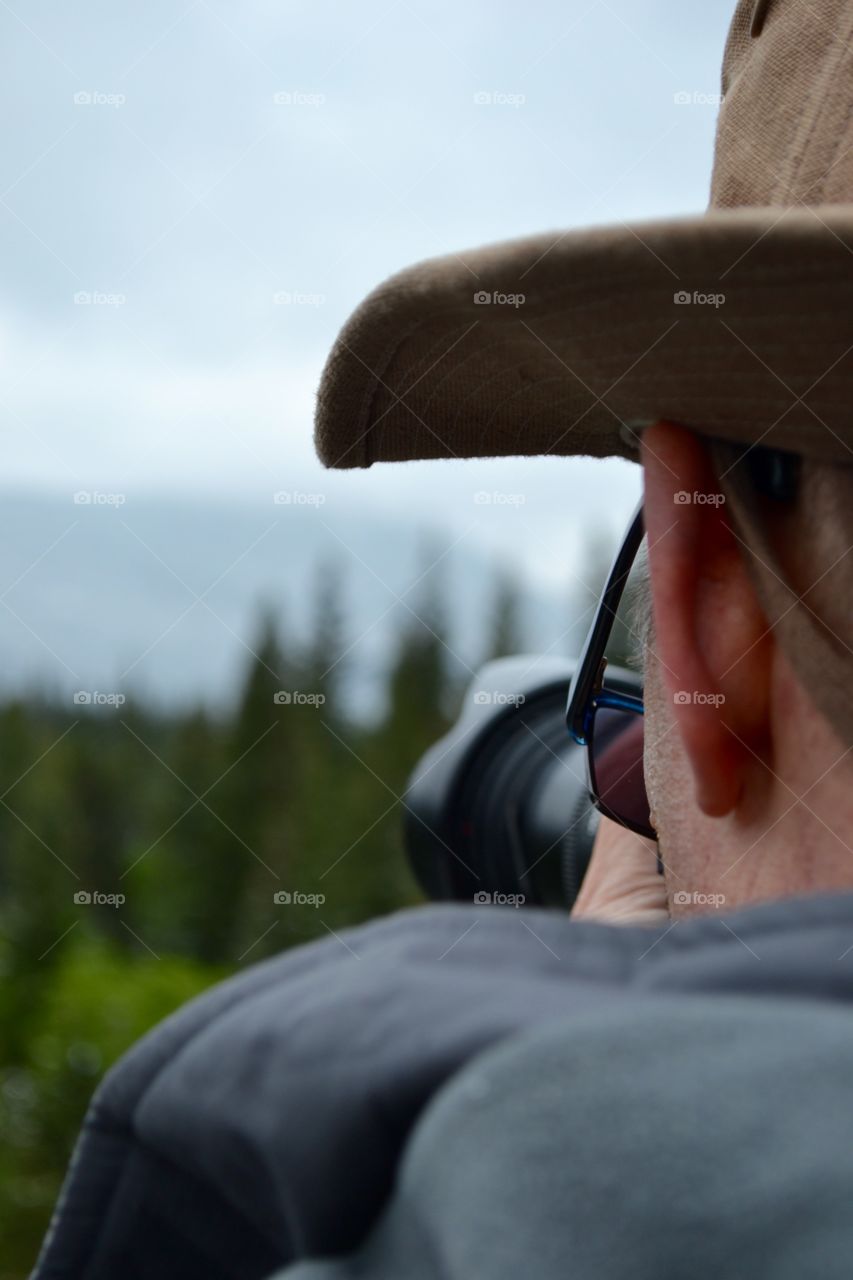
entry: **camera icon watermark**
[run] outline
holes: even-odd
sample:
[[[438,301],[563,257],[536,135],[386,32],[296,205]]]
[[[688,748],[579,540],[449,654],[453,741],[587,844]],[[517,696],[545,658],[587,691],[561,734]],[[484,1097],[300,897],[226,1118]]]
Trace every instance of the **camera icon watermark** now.
[[[673,704],[678,705],[696,705],[720,707],[726,702],[725,695],[718,693],[707,693],[699,691],[689,691],[681,690],[673,694]]]
[[[121,707],[126,703],[126,696],[118,692],[109,692],[82,690],[76,690],[72,698],[73,705],[80,706],[98,706]]]
[[[679,290],[674,293],[673,298],[674,305],[681,305],[712,306],[718,309],[726,303],[726,295],[722,293],[704,293],[698,290],[691,292],[687,290]]]
[[[492,905],[512,907],[516,909],[524,905],[527,897],[523,894],[509,894],[498,892],[478,891],[473,896],[473,905]]]
[[[119,293],[108,293],[101,291],[78,290],[74,293],[73,298],[74,305],[81,306],[97,306],[120,307],[126,304],[126,295]]]
[[[315,91],[309,92],[296,89],[278,91],[273,94],[273,104],[279,106],[311,107],[316,108],[324,105],[327,99],[324,93]]]
[[[77,890],[73,895],[73,901],[75,905],[106,905],[118,908],[126,903],[126,895],[119,893],[105,893],[98,891]]]
[[[475,305],[509,306],[517,309],[526,303],[526,295],[522,293],[507,293],[499,291],[476,290],[473,295],[473,301]]]
[[[74,492],[73,499],[74,505],[88,505],[122,507],[126,502],[126,495],[121,493],[94,491],[81,491]]]
[[[115,108],[123,107],[127,100],[126,95],[122,93],[107,93],[97,90],[90,91],[82,90],[76,92],[73,96],[74,106],[109,106]]]
[[[273,496],[274,505],[312,506],[317,507],[324,505],[326,501],[325,493],[292,490],[290,491],[278,491]]]
[[[678,106],[710,106],[719,108],[724,103],[724,95],[717,92],[710,93],[696,90],[690,91],[683,90],[674,92],[673,98],[674,104]]]
[[[725,495],[718,492],[685,491],[681,490],[675,492],[673,496],[674,505],[702,505],[718,507],[726,503]]]
[[[279,306],[309,306],[318,307],[324,305],[327,299],[325,294],[318,293],[284,290],[280,290],[273,294],[273,304]]]
[[[299,891],[280,890],[273,893],[273,901],[275,905],[303,905],[312,906],[316,908],[322,906],[327,899],[323,893],[306,893]]]
[[[322,707],[326,701],[326,697],[323,693],[282,690],[278,690],[273,695],[273,701],[274,705]]]
[[[480,106],[502,106],[517,109],[525,104],[527,96],[523,93],[494,90],[488,91],[482,90],[474,93],[473,98],[474,104]]]
[[[502,691],[495,691],[477,690],[472,697],[475,705],[513,706],[519,707],[525,703],[526,699],[525,694]]]
[[[678,891],[673,894],[673,905],[680,906],[696,905],[701,906],[709,906],[719,910],[725,903],[726,899],[724,894],[713,894],[698,892]]]
[[[526,495],[522,493],[516,493],[496,491],[477,491],[473,496],[474,505],[515,506],[523,506],[526,502]]]

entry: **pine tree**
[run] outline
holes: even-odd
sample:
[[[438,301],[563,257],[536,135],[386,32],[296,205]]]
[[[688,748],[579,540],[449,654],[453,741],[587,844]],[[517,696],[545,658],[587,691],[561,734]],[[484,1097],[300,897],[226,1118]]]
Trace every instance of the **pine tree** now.
[[[282,877],[290,874],[296,846],[288,819],[288,807],[295,785],[297,726],[294,696],[299,690],[294,665],[286,660],[279,641],[277,623],[268,609],[262,614],[243,690],[225,740],[227,771],[207,798],[218,824],[207,875],[210,887],[209,911],[220,954],[234,958],[253,942]]]
[[[491,615],[491,634],[487,649],[487,659],[494,659],[517,654],[523,650],[522,601],[519,585],[512,575],[502,570],[496,577]]]
[[[570,595],[573,624],[570,631],[571,657],[578,657],[600,601],[618,545],[612,536],[600,528],[594,528],[587,534],[572,583]],[[625,592],[613,624],[607,650],[608,662],[624,666],[631,660],[637,645],[631,633],[627,606],[630,592]]]
[[[344,637],[344,614],[342,598],[342,569],[339,561],[326,561],[319,565],[316,575],[312,605],[310,637],[305,664],[310,690],[322,696],[326,716],[334,718],[339,714],[338,697],[347,666],[347,655]]]

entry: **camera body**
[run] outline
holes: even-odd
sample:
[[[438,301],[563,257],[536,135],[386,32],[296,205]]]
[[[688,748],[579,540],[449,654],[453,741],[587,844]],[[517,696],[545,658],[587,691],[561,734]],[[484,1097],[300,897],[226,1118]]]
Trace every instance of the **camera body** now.
[[[408,857],[421,886],[430,898],[509,906],[536,905],[570,908],[577,896],[589,862],[599,817],[589,795],[585,748],[573,742],[566,725],[566,697],[576,665],[575,660],[534,656],[517,656],[492,661],[481,668],[466,692],[460,717],[450,731],[425,753],[413,772],[405,796],[404,836]],[[608,685],[625,693],[642,694],[642,683],[638,674],[608,664]]]

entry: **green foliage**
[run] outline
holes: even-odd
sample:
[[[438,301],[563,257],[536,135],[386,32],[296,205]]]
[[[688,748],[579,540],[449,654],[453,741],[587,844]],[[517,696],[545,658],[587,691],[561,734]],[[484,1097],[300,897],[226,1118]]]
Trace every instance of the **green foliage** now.
[[[38,1010],[33,1010],[27,1046],[0,1067],[0,1238],[3,1242],[0,1280],[27,1274],[58,1192],[67,1160],[94,1087],[102,1072],[148,1029],[227,971],[183,958],[134,955],[78,926],[74,944],[65,946],[38,991]],[[4,1009],[3,1026],[7,1025],[8,1012]]]
[[[22,1280],[33,1264],[90,1096],[106,1068],[165,1015],[220,978],[275,952],[420,901],[401,845],[401,813],[409,773],[423,752],[449,728],[471,673],[449,648],[442,595],[428,569],[400,608],[404,619],[388,671],[384,713],[367,727],[348,718],[339,696],[348,656],[338,571],[328,566],[318,574],[309,640],[301,649],[285,639],[269,613],[262,614],[239,694],[229,715],[190,709],[165,716],[132,701],[109,711],[16,700],[0,709],[0,1280]],[[521,648],[522,597],[512,579],[497,577],[484,660]],[[78,894],[113,896],[115,901],[75,901]],[[297,894],[323,896],[319,905],[296,901]],[[441,558],[425,548],[426,565]],[[598,561],[591,578],[604,576]]]
[[[400,805],[409,772],[423,751],[448,728],[461,685],[468,676],[447,649],[441,593],[427,581],[412,598],[389,674],[385,714],[369,728],[351,721],[340,706],[339,689],[346,662],[339,579],[331,569],[319,574],[311,637],[302,650],[284,641],[268,613],[261,617],[241,691],[230,714],[217,716],[197,709],[164,716],[133,702],[105,711],[30,700],[0,707],[0,1280],[20,1280],[33,1264],[89,1099],[105,1068],[161,1018],[219,978],[281,949],[332,933],[420,900],[400,845]],[[323,895],[322,905],[276,902],[276,893]],[[76,902],[79,893],[124,898],[115,902]]]

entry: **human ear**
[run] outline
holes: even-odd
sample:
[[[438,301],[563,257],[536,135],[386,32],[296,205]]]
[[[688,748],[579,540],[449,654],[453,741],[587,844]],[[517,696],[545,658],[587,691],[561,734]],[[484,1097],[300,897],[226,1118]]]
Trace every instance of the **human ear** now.
[[[770,729],[770,678],[774,641],[749,576],[741,543],[729,517],[707,447],[694,433],[672,424],[660,422],[644,431],[642,445],[645,485],[645,518],[654,620],[654,644],[667,694],[672,698],[673,717],[693,775],[697,804],[707,816],[725,816],[738,808],[747,780],[768,763],[773,744]]]

